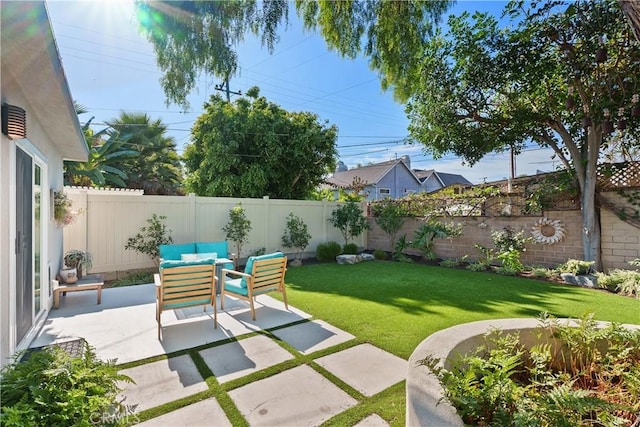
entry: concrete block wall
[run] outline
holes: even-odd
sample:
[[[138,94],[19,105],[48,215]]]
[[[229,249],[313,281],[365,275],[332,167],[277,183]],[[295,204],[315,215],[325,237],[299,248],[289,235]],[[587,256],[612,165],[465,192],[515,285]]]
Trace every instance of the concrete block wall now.
[[[629,269],[634,268],[628,264],[629,261],[640,258],[640,229],[628,223],[621,220],[615,213],[608,209],[601,209],[601,218],[602,242],[601,246],[603,265],[608,269]],[[607,199],[616,203],[624,203],[624,199],[616,193],[609,192],[605,194]]]
[[[491,237],[492,232],[502,230],[506,227],[512,227],[517,232],[523,230],[526,237],[531,237],[531,227],[542,217],[502,217],[444,217],[439,219],[446,223],[462,224],[463,230],[461,236],[448,239],[435,239],[434,244],[434,252],[441,258],[461,258],[466,255],[472,260],[478,259],[480,252],[473,246],[477,244],[492,248],[494,247]],[[582,259],[583,255],[581,235],[581,220],[580,211],[554,211],[546,213],[546,217],[552,220],[560,220],[565,230],[565,237],[561,242],[549,245],[538,243],[527,244],[527,250],[521,258],[526,265],[538,265],[553,267],[571,258]],[[381,230],[377,225],[374,218],[368,218],[371,228],[368,232],[368,249],[372,250],[379,249],[387,251],[392,251],[388,235]],[[417,218],[407,218],[404,226],[397,236],[407,235],[407,240],[412,240],[415,232],[423,223]],[[407,253],[417,255],[421,253],[414,249],[407,249]]]

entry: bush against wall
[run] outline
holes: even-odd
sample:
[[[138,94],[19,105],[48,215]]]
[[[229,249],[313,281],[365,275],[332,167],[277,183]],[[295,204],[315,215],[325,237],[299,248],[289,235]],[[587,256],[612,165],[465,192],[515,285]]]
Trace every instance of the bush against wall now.
[[[284,247],[292,248],[296,249],[297,260],[300,261],[302,253],[306,247],[307,247],[312,236],[308,231],[308,227],[301,218],[291,213],[287,216],[287,222],[285,231],[282,237],[282,243]]]
[[[235,243],[237,257],[241,257],[241,252],[242,246],[248,242],[248,236],[252,228],[251,221],[247,218],[245,209],[239,203],[238,205],[229,210],[229,221],[222,229],[226,234],[226,239]]]

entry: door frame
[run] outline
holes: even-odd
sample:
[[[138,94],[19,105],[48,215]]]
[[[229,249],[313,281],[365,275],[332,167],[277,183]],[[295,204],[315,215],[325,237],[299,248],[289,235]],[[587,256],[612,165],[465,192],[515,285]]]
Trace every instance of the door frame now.
[[[40,311],[35,313],[36,304],[32,303],[32,325],[30,329],[21,340],[17,343],[17,302],[15,296],[17,291],[16,274],[15,270],[17,258],[12,242],[11,261],[10,283],[11,288],[10,311],[11,333],[10,340],[15,344],[14,351],[19,351],[27,348],[39,330],[46,319],[48,310],[51,304],[51,296],[49,290],[50,275],[49,268],[49,235],[51,223],[50,218],[50,210],[51,198],[49,188],[47,157],[27,139],[20,139],[15,141],[12,157],[13,166],[12,179],[16,180],[16,173],[17,149],[19,148],[32,158],[33,162],[32,169],[32,183],[31,196],[35,199],[33,190],[35,183],[35,166],[40,167],[40,185],[41,189],[40,208],[40,273]],[[16,181],[10,195],[12,216],[11,227],[11,241],[15,243],[17,222],[16,213]],[[34,286],[36,273],[35,268],[35,251],[32,246],[32,286]],[[36,227],[32,226],[32,242],[36,242],[35,235]],[[35,200],[33,200],[32,209],[32,221],[35,222],[34,215]],[[32,295],[35,296],[35,289],[32,288]]]

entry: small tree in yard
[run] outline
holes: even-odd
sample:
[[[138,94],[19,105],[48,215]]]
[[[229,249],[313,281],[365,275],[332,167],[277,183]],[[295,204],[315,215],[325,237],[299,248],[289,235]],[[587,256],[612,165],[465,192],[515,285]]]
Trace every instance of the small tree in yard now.
[[[368,224],[361,208],[357,204],[356,202],[350,201],[345,204],[340,206],[333,211],[329,220],[330,223],[340,230],[345,240],[345,245],[348,244],[350,239],[359,236],[365,230],[369,228]]]
[[[242,205],[238,205],[229,210],[229,221],[222,229],[226,234],[226,239],[235,243],[237,257],[240,256],[242,246],[246,243],[248,243],[248,235],[252,228],[250,220],[246,217],[245,209],[240,206]]]
[[[392,251],[395,247],[395,242],[399,231],[403,226],[406,213],[405,209],[400,204],[395,202],[391,199],[388,198],[373,205],[373,211],[375,215],[375,221],[382,230],[389,235]]]
[[[174,242],[170,235],[171,231],[165,224],[166,216],[160,216],[153,214],[151,218],[146,220],[149,225],[142,227],[138,233],[133,237],[128,239],[125,249],[135,251],[148,256],[152,259],[157,267],[159,267],[159,246],[162,244],[169,244]]]
[[[298,264],[301,262],[301,254],[308,245],[312,235],[308,232],[308,228],[301,218],[291,213],[287,216],[287,227],[282,237],[282,243],[284,247],[295,248],[297,249],[296,255]]]

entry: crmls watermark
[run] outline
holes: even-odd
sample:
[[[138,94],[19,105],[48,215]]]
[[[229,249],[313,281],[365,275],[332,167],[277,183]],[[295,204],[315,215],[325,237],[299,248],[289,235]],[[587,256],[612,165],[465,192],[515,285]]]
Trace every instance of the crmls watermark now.
[[[134,406],[123,406],[118,408],[114,408],[110,411],[104,412],[96,412],[91,414],[89,421],[92,425],[99,426],[110,425],[114,425],[122,423],[127,424],[139,424],[139,419],[138,415],[134,413],[136,405]]]

